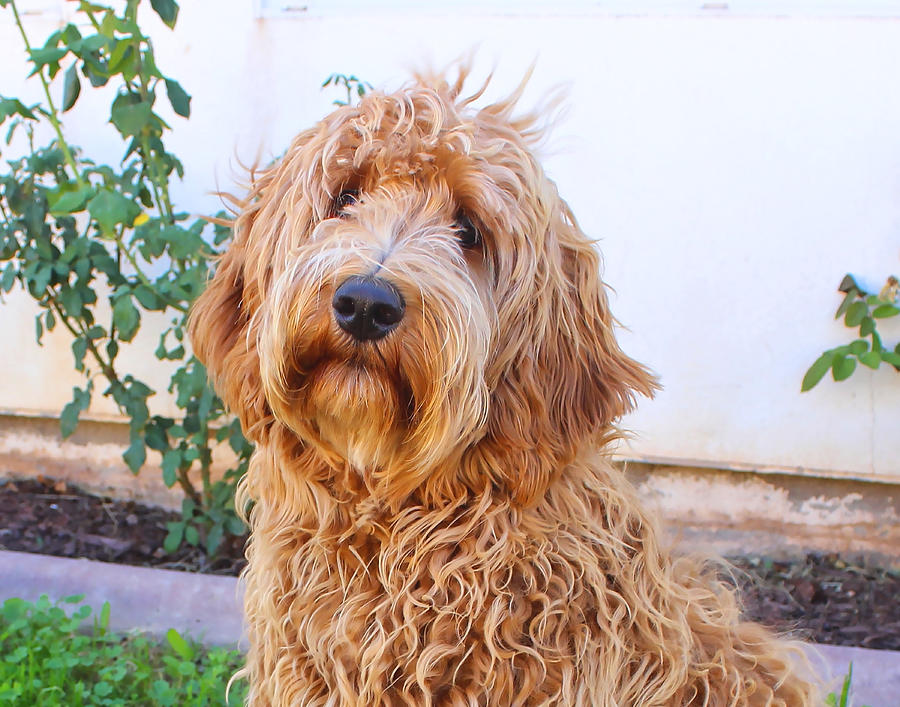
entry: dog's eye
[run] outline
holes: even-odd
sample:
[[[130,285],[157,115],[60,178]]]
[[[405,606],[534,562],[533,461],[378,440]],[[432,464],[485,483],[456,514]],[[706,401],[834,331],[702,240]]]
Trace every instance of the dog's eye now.
[[[458,230],[458,236],[461,247],[465,249],[471,249],[477,247],[481,242],[481,233],[466,214],[460,213],[456,219]]]
[[[334,200],[332,211],[335,216],[340,217],[344,216],[346,209],[359,201],[359,189],[343,189],[340,193]]]

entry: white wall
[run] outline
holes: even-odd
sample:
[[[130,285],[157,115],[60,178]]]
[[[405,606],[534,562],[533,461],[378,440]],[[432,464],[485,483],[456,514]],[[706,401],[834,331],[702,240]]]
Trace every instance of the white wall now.
[[[467,2],[454,14],[441,13],[444,3],[418,14],[406,4],[344,2],[301,19],[257,19],[252,2],[184,1],[176,33],[154,27],[159,64],[194,95],[191,121],[176,119],[170,146],[185,162],[188,178],[174,192],[179,205],[202,213],[220,208],[210,191],[231,186],[241,173],[236,160],[280,153],[292,135],[324,114],[337,93],[321,93],[318,85],[332,72],[354,73],[378,86],[399,86],[412,66],[443,65],[477,46],[477,67],[482,73],[497,65],[493,97],[506,93],[537,58],[526,105],[560,82],[568,88],[568,114],[554,132],[544,163],[588,233],[600,237],[616,315],[630,330],[622,333],[625,348],[658,372],[666,389],[625,422],[639,435],[625,454],[640,459],[900,479],[900,376],[891,369],[859,372],[842,385],[826,380],[809,394],[798,393],[803,373],[823,349],[848,341],[849,331],[830,317],[840,300],[834,288],[848,270],[873,289],[900,269],[900,28],[898,2],[863,3],[869,18],[837,12],[824,17],[805,11],[828,3],[793,3],[788,17],[653,10],[667,3],[635,2],[627,16],[572,0],[552,14],[553,3],[526,2],[527,15],[506,15],[508,3],[494,2],[486,12]],[[0,408],[55,410],[67,399],[70,383],[60,382],[69,354],[35,350],[26,305],[16,300],[0,310],[1,330],[17,334],[0,339],[0,365],[14,376],[0,387]],[[84,101],[65,120],[74,140],[100,159],[114,160],[122,153],[112,129],[98,132],[96,115],[106,115],[104,103]],[[22,93],[19,44],[6,18],[0,22],[0,94]],[[32,18],[28,27],[34,38],[50,33],[51,22]],[[883,326],[886,342],[900,340],[900,326]]]

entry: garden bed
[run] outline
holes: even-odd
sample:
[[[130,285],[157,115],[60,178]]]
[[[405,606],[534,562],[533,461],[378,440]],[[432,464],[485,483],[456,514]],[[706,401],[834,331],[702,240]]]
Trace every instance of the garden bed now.
[[[167,532],[166,522],[179,519],[177,514],[127,501],[98,498],[59,483],[38,480],[0,483],[0,549],[40,553],[65,557],[79,557],[125,564],[234,575],[243,567],[243,538],[225,544],[219,557],[210,560],[200,548],[184,548],[169,556],[160,549]],[[754,557],[730,558],[742,572],[738,574],[747,616],[781,630],[799,630],[806,638],[821,643],[900,651],[900,574],[875,567],[864,567],[835,555],[810,555],[794,561],[775,561]]]

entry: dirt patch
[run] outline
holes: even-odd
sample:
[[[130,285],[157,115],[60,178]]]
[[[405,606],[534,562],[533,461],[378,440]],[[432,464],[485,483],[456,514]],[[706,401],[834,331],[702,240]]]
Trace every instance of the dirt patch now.
[[[221,574],[237,574],[243,566],[243,538],[235,539],[214,559],[197,548],[182,549],[174,555],[167,555],[160,549],[167,532],[166,523],[178,519],[177,514],[127,501],[119,501],[87,495],[60,482],[20,481],[0,484],[0,549],[40,553],[65,557],[80,557],[118,563]],[[776,561],[755,557],[730,558],[740,571],[734,575],[741,587],[747,616],[780,630],[795,630],[803,636],[820,643],[900,650],[900,574],[888,570],[854,564],[836,555],[810,555],[799,561]]]
[[[237,538],[225,546],[217,558],[209,558],[201,548],[184,547],[170,556],[163,551],[162,544],[168,532],[166,523],[181,518],[177,513],[128,501],[115,500],[86,494],[62,482],[25,480],[0,484],[0,549],[38,553],[62,557],[85,558],[116,563],[228,575],[237,575],[244,565],[243,550],[245,538]]]
[[[731,562],[747,574],[738,577],[747,617],[782,630],[799,629],[801,634],[817,642],[835,645],[859,646],[874,649],[900,650],[900,573],[850,562],[836,554],[811,554],[799,561],[774,561],[757,557],[730,558]]]

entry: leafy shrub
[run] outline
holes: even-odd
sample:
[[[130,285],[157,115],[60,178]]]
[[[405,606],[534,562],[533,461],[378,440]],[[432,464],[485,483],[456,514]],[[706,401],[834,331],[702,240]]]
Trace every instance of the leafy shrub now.
[[[897,316],[900,312],[898,305],[898,293],[900,286],[896,277],[890,276],[878,295],[867,293],[848,273],[837,288],[845,295],[835,314],[836,319],[843,316],[845,325],[852,329],[858,328],[859,337],[849,344],[827,350],[815,361],[805,374],[801,386],[803,392],[810,390],[831,370],[833,379],[837,381],[845,380],[853,374],[858,362],[872,369],[878,369],[883,361],[900,371],[900,342],[892,349],[885,346],[877,329],[877,320]]]
[[[43,595],[35,604],[15,598],[5,601],[0,612],[0,653],[5,657],[0,663],[0,704],[22,707],[102,705],[124,707],[135,705],[242,705],[246,685],[233,683],[226,702],[226,686],[230,677],[241,665],[242,657],[238,651],[219,648],[206,649],[170,630],[164,644],[140,635],[122,636],[108,632],[109,604],[105,604],[91,626],[85,624],[92,614],[91,607],[80,604],[83,597],[71,596],[54,605]]]
[[[145,465],[148,447],[161,455],[163,480],[168,487],[178,485],[185,494],[181,522],[171,523],[164,547],[171,552],[185,541],[214,553],[225,535],[245,532],[233,506],[233,489],[245,470],[251,448],[242,435],[237,420],[225,417],[222,404],[208,384],[204,367],[185,351],[184,340],[187,311],[207,281],[214,249],[230,236],[229,228],[218,226],[208,235],[209,224],[177,210],[170,200],[169,180],[183,176],[183,165],[165,146],[163,138],[170,128],[158,111],[157,94],[164,90],[175,115],[188,118],[191,98],[176,80],[163,74],[156,63],[151,40],[138,26],[138,0],[108,6],[79,1],[79,21],[52,33],[40,48],[30,45],[14,0],[0,0],[0,6],[11,12],[26,48],[31,72],[42,84],[44,100],[34,105],[0,95],[0,124],[8,123],[7,146],[18,132],[29,142],[26,156],[8,160],[0,173],[0,292],[8,292],[18,283],[41,308],[35,323],[38,343],[44,332],[61,325],[71,334],[75,368],[84,374],[84,387],[77,387],[61,414],[61,434],[70,436],[96,393],[112,399],[129,421],[130,443],[122,457],[135,474]],[[83,85],[116,87],[108,118],[123,140],[123,159],[119,165],[97,164],[64,138],[60,115],[78,102]],[[146,382],[121,371],[117,354],[136,336],[146,312],[162,312],[170,319],[154,353],[159,360],[179,363],[168,386],[180,411],[177,417],[150,414],[148,399],[156,393]],[[212,450],[218,444],[229,444],[238,462],[220,481],[211,478]],[[151,7],[171,29],[175,25],[179,6],[172,0],[151,0]],[[36,145],[37,136],[49,132],[49,143]],[[59,108],[52,94],[62,92]]]

